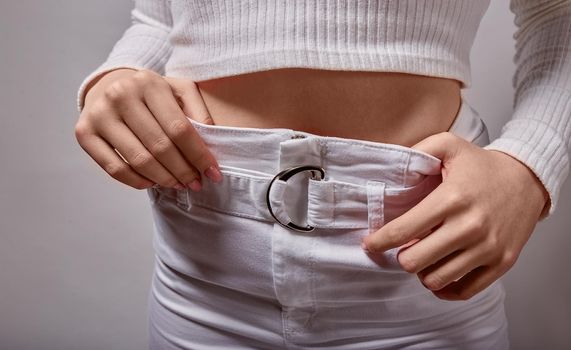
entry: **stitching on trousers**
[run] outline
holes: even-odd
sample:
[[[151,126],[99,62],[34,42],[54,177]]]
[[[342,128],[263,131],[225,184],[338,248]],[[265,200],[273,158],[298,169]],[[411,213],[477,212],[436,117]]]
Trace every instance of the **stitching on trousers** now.
[[[235,216],[241,217],[258,220],[259,221],[269,222],[273,222],[274,221],[264,217],[258,216],[254,216],[254,215],[236,212],[224,210],[204,203],[196,199],[192,199],[191,203],[196,205],[196,206],[216,211],[222,213]]]
[[[378,145],[371,145],[361,144],[349,142],[337,141],[329,140],[328,143],[345,145],[356,146],[354,147],[365,148],[375,150],[383,149],[388,151],[402,154],[404,153],[409,154],[414,153],[425,159],[432,161],[434,160],[433,157],[425,153],[415,149],[403,146],[398,146],[405,149],[400,149],[392,148],[388,146],[384,146],[380,144]]]
[[[411,158],[411,154],[409,153],[407,156],[406,162],[406,166],[403,168],[403,172],[402,179],[403,179],[402,183],[402,187],[406,187],[407,185],[408,176]]]

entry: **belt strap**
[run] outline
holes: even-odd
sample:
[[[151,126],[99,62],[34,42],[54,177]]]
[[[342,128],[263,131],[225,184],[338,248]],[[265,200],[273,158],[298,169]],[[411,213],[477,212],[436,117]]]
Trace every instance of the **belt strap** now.
[[[317,228],[338,229],[351,229],[368,228],[370,232],[377,230],[387,222],[400,215],[423,198],[441,182],[441,175],[427,175],[417,185],[405,188],[391,188],[381,181],[368,180],[365,185],[361,185],[326,179],[322,180],[308,179],[307,194],[307,207],[306,222],[294,222],[302,226],[306,224]],[[203,181],[203,189],[197,193],[187,189],[179,190],[159,186],[148,190],[154,191],[154,195],[171,197],[176,200],[178,205],[188,210],[195,205],[238,216],[270,222],[276,222],[269,211],[266,201],[266,193],[273,176],[260,173],[221,165],[220,169],[223,176],[222,182],[213,184],[209,181]],[[295,191],[297,187],[290,185],[290,181],[274,180],[269,196],[274,214],[281,221],[286,223],[292,221],[288,212],[292,210],[286,207],[284,199],[289,191]]]

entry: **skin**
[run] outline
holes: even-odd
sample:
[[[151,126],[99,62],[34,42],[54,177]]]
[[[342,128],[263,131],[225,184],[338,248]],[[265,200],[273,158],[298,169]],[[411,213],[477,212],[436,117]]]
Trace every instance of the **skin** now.
[[[549,206],[549,197],[543,185],[529,168],[510,155],[484,149],[448,132],[460,106],[460,82],[450,79],[398,73],[342,71],[286,68],[220,78],[201,82],[162,76],[150,71],[118,69],[105,74],[88,86],[84,107],[75,126],[75,135],[81,147],[113,178],[136,189],[145,189],[155,184],[180,189],[187,187],[198,192],[205,177],[215,183],[222,181],[217,162],[186,117],[208,124],[264,128],[283,127],[324,135],[398,144],[426,152],[442,160],[443,182],[417,205],[363,239],[362,247],[370,254],[377,254],[391,248],[401,247],[397,258],[405,271],[416,274],[421,282],[439,298],[447,300],[466,300],[483,290],[513,266],[541,216]]]
[[[221,181],[221,176],[218,170],[218,163],[187,119],[185,115],[193,115],[198,120],[207,123],[213,123],[203,103],[195,103],[202,100],[192,81],[168,80],[151,71],[138,71],[127,69],[119,69],[106,74],[91,85],[85,99],[85,104],[75,128],[75,135],[81,147],[114,179],[137,189],[145,189],[155,184],[180,189],[187,187],[198,192],[201,188],[201,174],[205,174],[215,182]]]
[[[363,248],[373,253],[399,247],[398,261],[405,271],[417,274],[422,283],[438,297],[447,300],[467,300],[490,285],[512,267],[533,231],[548,198],[547,194],[533,174],[526,166],[502,152],[486,150],[448,132],[444,132],[428,137],[412,147],[429,153],[442,160],[443,182],[417,205],[364,239]]]

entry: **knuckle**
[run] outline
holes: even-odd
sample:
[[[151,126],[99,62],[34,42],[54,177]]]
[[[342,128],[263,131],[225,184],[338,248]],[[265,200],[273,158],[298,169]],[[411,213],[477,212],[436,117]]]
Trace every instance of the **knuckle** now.
[[[197,165],[200,169],[204,168],[205,171],[210,164],[210,159],[209,154],[205,151],[198,151],[196,152],[192,152],[194,153],[190,156],[191,160],[190,158],[191,163]]]
[[[148,70],[139,70],[133,75],[133,79],[143,86],[144,86],[154,85],[158,83],[163,79],[158,79],[160,76],[156,73],[154,71]]]
[[[112,114],[113,110],[113,104],[109,101],[103,98],[100,98],[95,102],[90,110],[91,113],[93,117],[101,117],[107,115]]]
[[[443,276],[438,273],[432,273],[424,278],[423,281],[424,285],[429,289],[434,291],[439,290],[445,287],[446,286],[446,282]]]
[[[417,270],[418,266],[418,262],[414,257],[409,254],[405,254],[403,253],[398,255],[398,261],[402,268],[407,272],[411,273],[415,273]]]
[[[499,240],[497,236],[492,234],[488,236],[485,240],[484,246],[486,251],[491,253],[498,252],[499,242]]]
[[[123,174],[127,172],[129,167],[126,163],[118,162],[111,162],[113,163],[109,163],[104,166],[104,170],[112,177],[116,179],[121,177]]]
[[[85,122],[79,121],[81,122],[76,123],[75,127],[74,128],[74,134],[77,141],[81,142],[87,138],[91,133],[90,129]]]
[[[455,188],[452,188],[448,191],[446,200],[450,206],[458,208],[466,207],[468,203],[468,196],[467,196],[461,191]]]
[[[103,99],[99,99],[96,101],[82,112],[80,119],[84,119],[92,122],[96,122],[106,115],[110,115],[110,111],[109,104]]]
[[[132,93],[133,89],[131,85],[127,80],[123,79],[124,80],[119,80],[112,83],[107,87],[105,89],[103,93],[105,98],[112,103],[115,103],[123,101],[130,97]]]
[[[479,214],[475,214],[464,220],[464,230],[471,234],[479,234],[484,233],[486,227],[485,222],[485,220],[483,216]]]
[[[160,137],[155,140],[152,144],[150,148],[151,153],[157,155],[162,155],[166,153],[171,149],[172,149],[172,143],[169,139],[164,137]]]
[[[177,119],[170,123],[169,129],[169,133],[172,138],[176,140],[179,140],[183,138],[188,137],[190,136],[191,132],[192,125],[189,122]]]
[[[517,261],[518,255],[517,257],[518,254],[512,250],[506,250],[502,255],[501,261],[500,262],[502,266],[504,269],[508,269],[512,267],[515,263]]]
[[[151,154],[150,154],[146,152],[140,152],[135,154],[130,162],[129,162],[134,168],[139,169],[148,167],[153,161],[154,159]]]
[[[141,80],[148,80],[152,78],[153,76],[153,72],[147,69],[143,69],[139,70],[133,74],[134,79]]]

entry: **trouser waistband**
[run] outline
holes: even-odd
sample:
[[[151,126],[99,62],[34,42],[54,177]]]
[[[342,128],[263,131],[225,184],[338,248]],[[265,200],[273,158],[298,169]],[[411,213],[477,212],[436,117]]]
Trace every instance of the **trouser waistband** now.
[[[201,192],[193,192],[188,189],[179,190],[163,187],[150,189],[155,196],[165,195],[176,198],[178,205],[187,210],[196,205],[234,215],[271,222],[294,223],[299,226],[329,229],[347,229],[368,228],[370,232],[377,230],[386,223],[399,216],[422,199],[441,182],[440,160],[426,153],[400,145],[318,135],[286,128],[251,128],[203,124],[189,119],[219,163],[223,181],[215,184],[204,180]],[[482,146],[489,142],[487,128],[475,110],[463,99],[459,112],[449,131],[469,141]],[[313,179],[310,172],[301,172],[286,181],[274,178],[277,172],[300,165],[309,165],[322,168],[325,174],[323,179]],[[272,208],[273,216],[267,203],[266,198]]]

